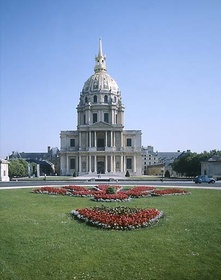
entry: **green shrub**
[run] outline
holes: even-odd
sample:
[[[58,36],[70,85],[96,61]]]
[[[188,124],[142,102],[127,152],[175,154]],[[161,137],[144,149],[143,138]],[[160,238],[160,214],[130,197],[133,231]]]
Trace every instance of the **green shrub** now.
[[[108,187],[106,191],[107,194],[115,194],[116,192],[116,188],[112,187]]]

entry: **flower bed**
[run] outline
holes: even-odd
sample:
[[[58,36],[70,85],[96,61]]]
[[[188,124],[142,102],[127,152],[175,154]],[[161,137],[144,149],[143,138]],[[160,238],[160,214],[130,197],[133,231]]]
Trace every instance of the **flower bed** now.
[[[100,193],[99,191],[93,190],[88,190],[84,191],[78,191],[72,192],[72,196],[81,197],[93,197],[95,195]]]
[[[150,194],[153,196],[162,196],[173,195],[177,195],[190,194],[190,192],[188,192],[188,191],[176,188],[167,188],[169,189],[155,190]]]
[[[143,227],[147,227],[157,222],[163,216],[163,212],[156,209],[152,209],[132,208],[121,206],[113,208],[102,206],[103,207],[98,207],[78,209],[71,211],[71,215],[77,219],[85,222],[90,225],[106,229],[127,230],[131,230]]]
[[[101,185],[97,187],[96,186],[96,190],[90,189],[84,187],[78,186],[67,186],[59,188],[51,187],[47,186],[35,189],[31,192],[36,193],[48,194],[59,195],[68,195],[80,197],[93,197],[92,200],[100,202],[116,202],[129,201],[133,198],[153,196],[179,195],[190,194],[190,192],[176,188],[172,188],[157,190],[153,187],[144,186],[140,186],[127,190],[120,190],[121,187],[117,186]],[[117,193],[107,193],[109,188],[116,189]]]
[[[103,193],[95,194],[93,198],[92,199],[93,201],[104,202],[117,202],[130,201],[131,198],[126,194],[121,192],[119,192],[115,194],[109,194]]]
[[[139,187],[135,187],[131,189],[124,191],[128,196],[137,198],[142,197],[146,197],[151,196],[151,191],[152,193],[155,189],[154,187],[144,186],[137,186]]]
[[[66,186],[61,188],[68,190],[71,194],[72,196],[83,197],[91,197],[95,195],[96,194],[100,193],[100,191],[96,190],[92,190],[85,187],[79,186],[75,186],[76,185],[72,186]]]
[[[84,187],[80,186],[72,185],[68,185],[70,186],[65,186],[61,188],[66,189],[70,191],[77,191],[75,192],[82,191],[87,191],[88,189]]]
[[[103,185],[101,184],[99,185],[94,187],[95,190],[101,191],[105,193],[106,193],[107,189],[110,188],[110,187],[115,189],[116,191],[117,192],[121,190],[122,188],[123,187],[113,185],[112,187],[112,185],[104,184]]]
[[[70,192],[67,190],[61,188],[49,187],[42,187],[40,188],[35,189],[31,192],[36,193],[46,194],[57,195],[70,195]]]

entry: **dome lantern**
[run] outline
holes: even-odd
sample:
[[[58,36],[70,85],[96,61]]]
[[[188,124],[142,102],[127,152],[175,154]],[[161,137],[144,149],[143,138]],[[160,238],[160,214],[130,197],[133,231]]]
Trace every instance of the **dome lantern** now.
[[[99,51],[97,56],[95,56],[96,65],[95,65],[94,69],[95,73],[102,72],[100,71],[105,71],[105,72],[107,71],[106,66],[106,57],[107,56],[103,55],[102,48],[102,41],[100,37],[99,39]]]

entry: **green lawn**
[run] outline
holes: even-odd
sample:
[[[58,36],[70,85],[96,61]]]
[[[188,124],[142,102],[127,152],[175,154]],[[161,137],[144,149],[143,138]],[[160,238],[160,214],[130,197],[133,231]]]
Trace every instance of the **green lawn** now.
[[[215,190],[191,190],[191,195],[134,199],[130,202],[126,202],[119,205],[157,208],[165,212],[165,217],[160,219],[159,223],[151,227],[132,231],[110,231],[90,227],[71,218],[70,211],[74,209],[89,206],[102,205],[97,202],[93,202],[88,198],[80,198],[44,195],[30,193],[30,189],[21,189],[17,190],[0,190],[0,279],[42,280],[47,279],[61,279],[132,280],[149,280],[153,279],[160,280],[186,279],[215,280],[221,279],[221,191]],[[107,205],[115,206],[116,202]]]

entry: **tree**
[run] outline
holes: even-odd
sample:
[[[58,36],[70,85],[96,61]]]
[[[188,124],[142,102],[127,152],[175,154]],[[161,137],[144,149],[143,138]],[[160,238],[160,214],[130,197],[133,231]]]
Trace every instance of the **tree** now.
[[[213,150],[209,152],[204,151],[204,152],[199,154],[195,153],[188,152],[177,158],[172,164],[172,166],[173,170],[182,175],[189,176],[196,176],[200,174],[201,174],[201,162],[207,160],[211,157],[215,155],[221,155],[221,151]]]
[[[27,161],[20,159],[14,159],[9,161],[9,176],[10,178],[17,177],[27,177],[28,175],[28,165]]]
[[[178,173],[182,175],[189,176],[195,176],[198,174],[200,174],[201,168],[200,160],[198,155],[195,153],[188,152],[183,155],[175,160],[172,165],[173,169]]]

